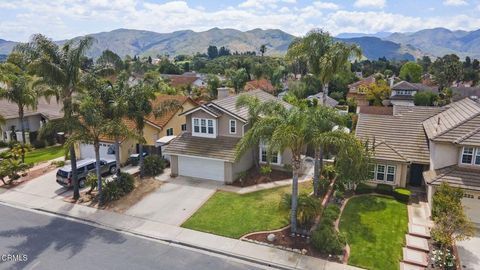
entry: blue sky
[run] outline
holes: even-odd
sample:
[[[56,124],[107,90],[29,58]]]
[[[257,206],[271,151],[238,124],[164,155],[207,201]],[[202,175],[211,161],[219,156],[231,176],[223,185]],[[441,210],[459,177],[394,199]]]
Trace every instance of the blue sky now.
[[[214,27],[247,30],[255,28],[277,28],[296,35],[302,35],[312,28],[322,28],[335,35],[344,32],[352,32],[373,33],[382,31],[397,32],[408,32],[426,28],[443,27],[453,29],[472,30],[480,28],[480,0],[341,0],[319,1],[293,0],[244,0],[226,1],[202,0],[181,1],[145,0],[0,0],[0,38],[9,40],[26,41],[33,33],[42,33],[55,39],[71,38],[76,36],[121,28],[148,30],[159,32],[171,32],[176,30],[191,29],[195,31],[203,31]]]

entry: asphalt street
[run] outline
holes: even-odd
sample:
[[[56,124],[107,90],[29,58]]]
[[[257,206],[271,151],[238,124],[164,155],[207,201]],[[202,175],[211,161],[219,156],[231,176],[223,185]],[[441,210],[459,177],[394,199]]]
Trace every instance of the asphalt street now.
[[[198,270],[207,270],[226,269],[230,270],[263,269],[224,256],[220,256],[144,238],[100,228],[55,216],[0,205],[0,269],[66,269],[73,270],[102,269],[129,270],[133,269]]]

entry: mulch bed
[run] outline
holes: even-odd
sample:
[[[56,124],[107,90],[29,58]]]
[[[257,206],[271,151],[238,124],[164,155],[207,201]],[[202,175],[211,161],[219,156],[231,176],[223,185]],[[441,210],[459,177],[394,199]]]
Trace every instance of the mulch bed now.
[[[272,170],[271,174],[269,176],[261,175],[257,168],[253,167],[247,171],[247,175],[241,184],[238,180],[231,184],[234,186],[241,187],[246,187],[255,185],[263,183],[267,183],[272,182],[289,179],[293,177],[291,172],[282,171],[278,170]]]
[[[46,167],[40,168],[28,171],[25,175],[7,185],[5,185],[1,180],[0,183],[0,187],[3,188],[8,189],[13,188],[36,178],[54,170],[58,167],[54,165],[49,165]]]
[[[306,255],[327,260],[341,263],[337,256],[329,257],[328,255],[322,254],[315,250],[311,244],[307,243],[307,238],[298,236],[293,238],[290,234],[290,229],[289,227],[277,232],[270,232],[253,234],[245,238],[274,245],[277,246],[281,246],[286,248],[297,249],[301,251],[304,249],[307,251]],[[271,242],[267,241],[267,236],[272,233],[276,236],[275,241]]]

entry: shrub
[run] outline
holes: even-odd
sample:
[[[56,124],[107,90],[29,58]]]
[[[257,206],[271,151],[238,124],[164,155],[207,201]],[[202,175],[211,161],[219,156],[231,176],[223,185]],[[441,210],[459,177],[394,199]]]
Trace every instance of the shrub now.
[[[260,172],[262,175],[267,176],[271,174],[272,170],[271,166],[265,165],[266,166],[261,166],[260,168]]]
[[[324,209],[321,220],[321,223],[325,223],[333,225],[333,223],[337,220],[340,215],[341,210],[340,209],[337,205],[334,204],[330,204]]]
[[[364,183],[359,183],[361,184],[358,184],[355,190],[355,193],[358,194],[368,194],[373,192],[374,190],[375,189],[371,186]]]
[[[162,173],[165,167],[165,163],[163,159],[160,156],[156,155],[152,155],[145,157],[142,170],[143,170],[145,175],[148,176],[154,176],[158,175]]]
[[[118,178],[115,181],[117,184],[122,190],[124,194],[126,194],[132,191],[135,187],[134,181],[134,177],[131,175],[127,173],[123,173],[123,171]]]
[[[8,143],[4,141],[0,141],[0,148],[5,148],[9,146],[9,144]]]
[[[97,183],[98,183],[96,174],[92,172],[88,173],[88,174],[86,178],[86,186],[89,186],[90,188],[88,192],[86,193],[91,193],[96,187],[97,189]]]
[[[388,195],[392,195],[393,193],[393,186],[386,184],[377,184],[375,191],[380,194]]]
[[[114,201],[119,199],[125,194],[123,191],[116,182],[117,181],[104,181],[103,183],[102,190],[103,202],[109,202]]]
[[[396,188],[393,194],[395,198],[399,201],[403,202],[408,203],[409,199],[410,199],[411,193],[408,189],[402,188]]]
[[[35,140],[34,142],[33,140],[32,146],[37,149],[41,149],[46,147],[46,142],[43,140]]]
[[[298,196],[297,217],[297,221],[300,226],[307,226],[312,224],[315,218],[319,215],[321,210],[320,205],[318,199],[317,199],[306,194],[301,194]],[[281,208],[291,210],[291,194],[285,192],[282,197],[280,204]]]
[[[325,165],[322,170],[321,175],[325,178],[330,180],[335,178],[336,174],[336,171],[334,166],[332,165]]]
[[[331,225],[324,224],[318,227],[312,234],[312,244],[315,249],[324,254],[341,255],[345,246],[346,241],[344,236],[336,231]]]
[[[342,199],[342,201],[345,197],[344,192],[339,190],[336,190],[334,196],[334,197],[338,199]]]
[[[52,165],[58,168],[61,167],[65,166],[65,161],[60,160],[58,161],[52,161],[51,164]]]

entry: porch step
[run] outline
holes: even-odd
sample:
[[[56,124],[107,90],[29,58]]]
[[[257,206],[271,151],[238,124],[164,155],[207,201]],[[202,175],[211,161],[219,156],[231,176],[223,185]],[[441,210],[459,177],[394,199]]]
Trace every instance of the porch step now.
[[[429,252],[430,248],[429,250],[428,240],[425,238],[407,234],[405,235],[406,239],[406,246],[409,248],[415,249],[423,251]]]
[[[414,265],[423,267],[427,267],[428,265],[428,256],[426,252],[416,250],[408,248],[403,248],[403,262],[405,262]]]
[[[415,265],[405,262],[400,262],[400,270],[424,270],[427,268],[419,266]]]
[[[413,224],[415,223],[409,223],[408,226],[408,233],[411,235],[425,238],[429,238],[431,237],[429,228],[423,225]]]

